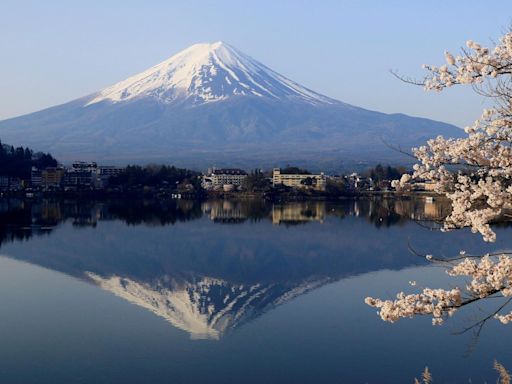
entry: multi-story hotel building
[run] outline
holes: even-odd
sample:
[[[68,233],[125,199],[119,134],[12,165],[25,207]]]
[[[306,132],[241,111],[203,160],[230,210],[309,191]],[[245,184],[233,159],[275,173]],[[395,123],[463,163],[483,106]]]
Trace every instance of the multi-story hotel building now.
[[[64,176],[65,172],[64,168],[60,167],[48,167],[41,171],[41,185],[45,188],[56,187],[60,187],[62,180]]]
[[[246,178],[247,174],[244,170],[238,169],[217,169],[209,169],[206,176],[203,177],[203,186],[208,189],[210,187],[217,188],[221,188],[226,185],[232,185],[236,187],[241,186]]]
[[[307,188],[309,187],[316,190],[325,190],[326,184],[326,177],[323,172],[319,174],[293,174],[281,173],[280,168],[274,168],[273,173],[273,186],[283,185],[294,188]]]

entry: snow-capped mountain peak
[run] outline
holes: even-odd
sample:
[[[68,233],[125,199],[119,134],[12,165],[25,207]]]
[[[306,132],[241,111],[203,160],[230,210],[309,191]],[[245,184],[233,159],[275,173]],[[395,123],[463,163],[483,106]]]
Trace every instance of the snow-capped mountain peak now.
[[[163,162],[185,167],[210,167],[213,163],[239,167],[269,167],[294,162],[324,169],[338,169],[343,162],[343,167],[358,167],[364,163],[388,162],[402,164],[405,160],[384,145],[383,140],[404,148],[417,147],[434,136],[460,137],[462,130],[447,124],[395,114],[389,115],[360,108],[318,94],[288,79],[225,43],[219,42],[211,44],[198,44],[141,73],[94,94],[34,113],[0,122],[0,137],[11,144],[34,147],[41,151],[50,152],[62,161],[70,162],[76,159],[113,162],[124,164],[130,162]]]
[[[286,100],[303,101],[313,104],[327,103],[332,104],[338,102],[327,97],[314,92],[288,79],[222,41],[213,43],[195,44],[153,67],[145,71],[104,89],[94,96],[86,105],[107,101],[116,103],[139,98],[150,97],[166,104],[187,100],[193,104],[199,104],[218,101],[237,96],[252,96]]]

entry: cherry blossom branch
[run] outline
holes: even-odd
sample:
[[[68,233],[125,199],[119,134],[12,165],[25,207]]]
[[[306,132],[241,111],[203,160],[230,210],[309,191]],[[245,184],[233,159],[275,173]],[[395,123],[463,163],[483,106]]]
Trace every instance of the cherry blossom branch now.
[[[512,298],[509,298],[500,306],[493,312],[487,316],[470,326],[465,328],[462,330],[454,333],[454,334],[459,335],[463,334],[477,327],[479,328],[477,332],[477,338],[480,333],[483,327],[487,321],[493,318],[507,306],[512,300]]]
[[[391,72],[394,76],[407,83],[423,86],[426,91],[441,91],[456,85],[469,85],[476,92],[494,102],[494,108],[485,109],[475,122],[464,129],[467,137],[452,139],[439,136],[430,140],[424,145],[413,149],[413,155],[419,162],[413,166],[413,175],[406,174],[391,183],[397,190],[411,188],[411,184],[415,179],[432,183],[435,192],[446,196],[451,202],[451,212],[442,221],[442,230],[446,231],[469,227],[473,233],[480,233],[485,241],[494,242],[497,236],[490,225],[494,223],[509,220],[512,209],[512,32],[508,31],[491,49],[469,40],[458,56],[445,51],[445,64],[440,66],[424,65],[428,75],[422,80],[416,80]],[[382,300],[370,297],[365,300],[368,305],[378,308],[380,317],[386,321],[394,322],[401,318],[430,314],[434,324],[440,324],[457,310],[482,299],[500,296],[508,298],[505,304],[492,314],[476,324],[482,325],[492,316],[505,324],[512,322],[512,313],[500,314],[512,298],[512,252],[503,252],[481,255],[467,255],[462,251],[458,256],[444,259],[423,255],[426,259],[446,266],[449,276],[467,276],[469,281],[463,289],[456,287],[448,290],[424,288],[421,292],[407,295],[401,291],[394,300]]]

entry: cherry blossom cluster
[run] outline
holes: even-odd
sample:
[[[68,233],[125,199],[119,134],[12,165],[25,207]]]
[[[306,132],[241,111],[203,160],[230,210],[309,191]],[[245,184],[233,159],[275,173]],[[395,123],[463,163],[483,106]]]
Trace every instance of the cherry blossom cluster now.
[[[499,255],[496,259],[486,255],[479,261],[467,258],[463,261],[452,268],[448,273],[453,276],[469,276],[473,279],[466,288],[471,293],[473,297],[482,299],[494,295],[498,293],[505,297],[512,297],[512,258],[506,255]],[[504,315],[498,313],[494,316],[504,324],[506,324],[512,321],[512,312]]]
[[[472,41],[466,42],[469,50],[455,57],[449,53],[445,54],[447,64],[440,67],[424,66],[429,72],[423,83],[426,90],[440,90],[458,84],[481,84],[486,80],[486,95],[496,102],[495,108],[485,109],[479,119],[465,129],[467,137],[455,139],[440,136],[430,140],[423,146],[412,150],[419,163],[415,165],[412,177],[408,175],[392,184],[395,188],[406,188],[412,180],[422,179],[433,184],[435,191],[446,195],[452,202],[452,211],[450,216],[446,218],[444,225],[445,230],[471,226],[472,232],[480,232],[485,241],[495,241],[496,237],[489,224],[501,218],[512,205],[512,84],[511,80],[512,68],[512,33],[507,33],[493,50],[484,47]]]
[[[481,258],[466,258],[461,262],[452,267],[447,273],[451,276],[467,276],[472,279],[466,288],[472,297],[484,298],[499,292],[505,296],[512,296],[512,288],[510,284],[512,281],[512,258],[503,254],[493,258],[489,255],[485,255]]]
[[[371,306],[379,309],[378,313],[382,320],[394,323],[401,318],[411,318],[415,315],[420,315],[431,314],[433,317],[433,324],[442,324],[444,315],[450,315],[462,304],[461,291],[457,288],[450,290],[424,288],[421,293],[407,295],[402,292],[398,293],[396,300],[382,300],[370,297],[365,298],[365,303]]]
[[[392,184],[395,188],[406,188],[411,180],[425,180],[433,184],[436,192],[444,194],[452,201],[452,211],[450,216],[446,218],[444,225],[446,230],[470,226],[474,232],[480,232],[486,241],[495,241],[495,236],[488,223],[500,219],[506,210],[512,207],[512,125],[512,121],[505,119],[496,119],[491,121],[498,113],[494,110],[485,110],[482,118],[466,129],[468,137],[457,139],[446,139],[440,136],[427,142],[427,145],[412,150],[420,163],[414,165],[413,176],[407,175]]]
[[[445,56],[446,64],[440,66],[424,65],[423,67],[430,72],[430,76],[425,79],[424,84],[426,90],[432,90],[439,91],[457,84],[482,84],[486,78],[496,78],[503,74],[509,75],[512,68],[512,33],[506,33],[501,39],[494,49],[486,48],[471,40],[466,42],[467,50],[463,50],[462,54],[455,56],[448,52],[445,52]]]
[[[465,258],[461,261],[454,264],[447,272],[451,276],[465,276],[471,278],[463,293],[458,287],[449,290],[424,288],[421,293],[407,295],[401,291],[395,300],[382,300],[370,297],[365,298],[366,304],[379,309],[378,315],[385,321],[394,322],[402,318],[410,318],[416,315],[433,315],[433,325],[443,324],[444,318],[451,315],[459,308],[474,301],[496,295],[501,295],[505,297],[512,297],[512,258],[502,254],[498,256],[485,255],[481,258]],[[505,324],[512,321],[512,312],[506,315],[496,314],[495,317]]]
[[[429,73],[422,83],[427,91],[439,91],[458,84],[470,84],[477,91],[493,101],[494,107],[485,110],[473,124],[465,128],[466,138],[445,138],[441,136],[430,140],[423,146],[412,150],[418,161],[412,175],[406,175],[392,183],[396,189],[410,188],[413,181],[420,180],[431,183],[437,192],[451,199],[452,211],[442,224],[445,231],[469,226],[474,233],[480,233],[485,241],[494,242],[497,236],[491,228],[491,224],[504,218],[512,212],[512,31],[503,36],[494,48],[486,48],[470,40],[460,55],[455,56],[445,51],[446,64],[439,66],[423,66]],[[462,251],[459,256],[449,261],[448,274],[452,276],[466,276],[469,282],[463,291],[458,288],[447,290],[425,288],[421,293],[405,295],[402,291],[395,300],[382,300],[369,297],[365,301],[368,305],[378,308],[380,317],[386,321],[394,322],[401,318],[422,314],[432,315],[434,324],[441,324],[445,318],[461,307],[479,300],[499,295],[512,299],[512,257],[508,254],[467,257]],[[503,307],[499,307],[494,317],[506,324],[512,321],[512,313],[502,314]],[[427,260],[436,261],[432,255],[426,255]]]

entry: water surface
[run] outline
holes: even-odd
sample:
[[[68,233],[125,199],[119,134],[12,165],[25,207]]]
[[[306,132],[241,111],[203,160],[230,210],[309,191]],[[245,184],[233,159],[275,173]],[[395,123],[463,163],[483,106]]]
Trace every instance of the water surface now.
[[[449,256],[463,249],[473,252],[512,248],[509,228],[498,228],[498,242],[490,246],[467,231],[444,233],[429,230],[430,222],[446,213],[445,203],[426,204],[419,199],[406,201],[387,200],[272,204],[259,201],[162,202],[148,201],[109,202],[44,200],[36,202],[13,200],[0,200],[0,341],[0,378],[7,383],[297,383],[385,383],[410,382],[428,365],[438,382],[495,382],[492,364],[495,358],[512,368],[510,328],[493,321],[488,322],[477,340],[472,332],[454,335],[493,309],[493,302],[462,312],[441,327],[433,327],[428,318],[407,319],[394,324],[384,323],[363,301],[366,296],[390,297],[400,290],[411,290],[407,282],[415,279],[419,285],[446,286],[451,282],[440,268],[430,266],[421,258],[410,254],[409,245],[419,251]]]

